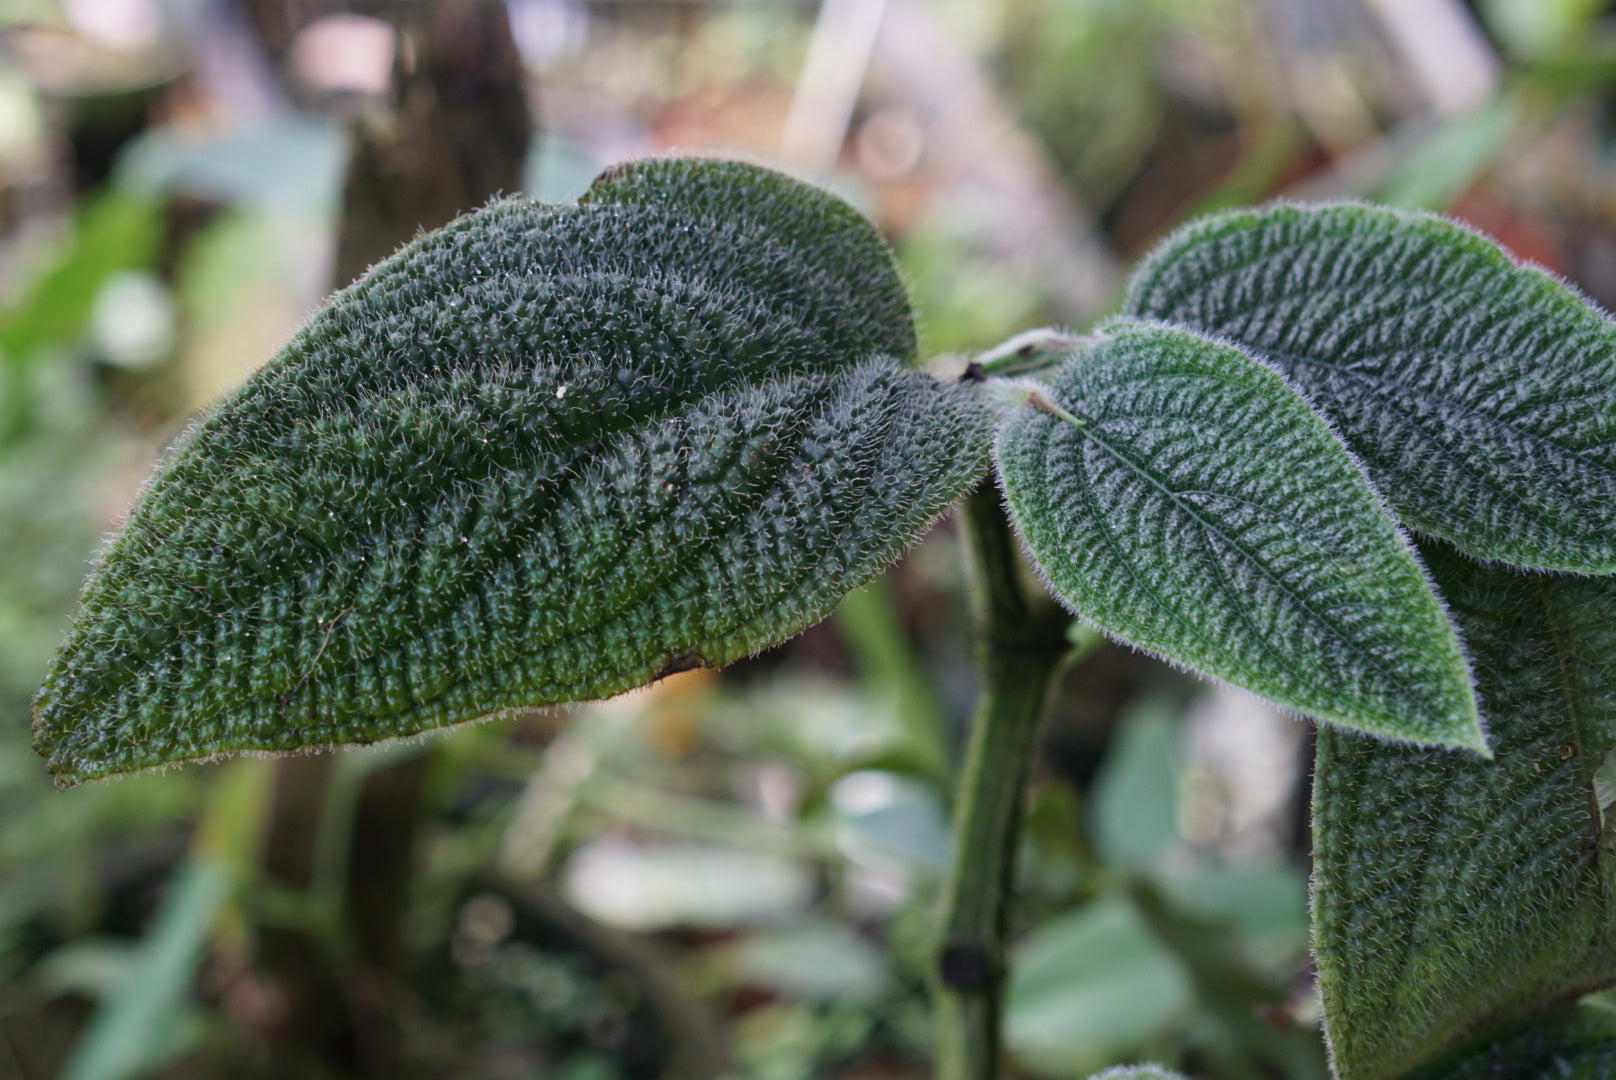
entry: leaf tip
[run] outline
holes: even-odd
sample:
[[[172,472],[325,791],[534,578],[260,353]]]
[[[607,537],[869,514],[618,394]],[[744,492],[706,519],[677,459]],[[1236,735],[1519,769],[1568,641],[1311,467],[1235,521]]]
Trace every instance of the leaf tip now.
[[[1465,700],[1462,706],[1451,711],[1440,725],[1433,726],[1428,736],[1415,736],[1415,743],[1449,750],[1470,752],[1487,762],[1494,758],[1488,733],[1477,708],[1474,694],[1467,682]]]
[[[1464,751],[1474,754],[1485,761],[1492,761],[1494,757],[1489,735],[1478,710],[1473,690],[1465,695],[1464,707],[1451,713],[1447,721],[1433,732],[1429,740],[1422,740],[1428,745],[1456,751]],[[1466,689],[1471,690],[1467,682]]]
[[[1471,752],[1483,760],[1489,762],[1493,761],[1495,757],[1486,734],[1478,723],[1475,727],[1473,733],[1469,733],[1462,739],[1456,740],[1449,744],[1454,748]]]
[[[1454,749],[1470,751],[1485,761],[1492,761],[1494,757],[1488,730],[1481,713],[1474,682],[1474,674],[1467,658],[1463,666],[1462,705],[1455,712],[1451,736],[1443,741]]]

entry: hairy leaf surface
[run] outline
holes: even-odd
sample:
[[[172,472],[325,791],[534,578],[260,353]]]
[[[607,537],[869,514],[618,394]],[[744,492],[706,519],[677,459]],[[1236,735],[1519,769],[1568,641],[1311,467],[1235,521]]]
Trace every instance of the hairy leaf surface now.
[[[1616,572],[1616,326],[1567,287],[1537,268],[1517,265],[1491,241],[1438,217],[1357,204],[1229,212],[1192,225],[1171,236],[1140,268],[1129,290],[1127,312],[1229,339],[1280,370],[1330,418],[1402,520],[1419,531],[1445,538],[1472,555],[1528,567],[1598,574]]]
[[[405,735],[506,710],[609,696],[688,666],[723,664],[796,633],[885,566],[985,467],[990,433],[986,413],[963,393],[908,368],[914,334],[891,257],[869,225],[828,194],[753,166],[648,163],[621,170],[574,209],[501,201],[417,240],[335,297],[268,366],[186,436],[163,464],[87,582],[81,612],[35,703],[35,742],[61,783],[239,750],[276,751]]]
[[[1376,734],[1419,742],[1485,748],[1459,642],[1413,553],[1338,440],[1278,374],[1234,348],[1176,328],[1119,321],[1105,328],[1098,344],[1067,361],[1048,391],[1077,424],[1028,406],[1001,429],[996,452],[1010,509],[1035,559],[1059,595],[1081,616],[1127,642],[1310,715]]]
[[[1314,946],[1334,1062],[1342,1080],[1389,1078],[1473,1031],[1616,980],[1616,875],[1610,817],[1616,793],[1604,780],[1616,742],[1616,579],[1544,575],[1479,566],[1444,545],[1428,550],[1428,561],[1472,650],[1479,694],[1490,716],[1495,761],[1385,744],[1337,731],[1319,732],[1314,799]]]
[[[1407,1080],[1606,1080],[1616,1074],[1616,1013],[1600,1006],[1581,1006],[1536,1019],[1524,1027],[1513,1027],[1501,1035],[1479,1038],[1447,1060],[1409,1075]]]
[[[1186,1080],[1182,1075],[1157,1065],[1145,1064],[1146,1065],[1117,1066],[1092,1075],[1088,1080]]]
[[[740,162],[713,159],[663,158],[609,167],[580,200],[585,206],[596,203],[674,208],[698,217],[752,228],[800,254],[814,265],[832,271],[841,290],[861,303],[842,312],[840,317],[854,321],[879,352],[910,359],[915,351],[913,322],[906,289],[893,270],[892,257],[886,243],[850,205],[838,198],[801,198],[802,184],[757,183],[759,168]]]

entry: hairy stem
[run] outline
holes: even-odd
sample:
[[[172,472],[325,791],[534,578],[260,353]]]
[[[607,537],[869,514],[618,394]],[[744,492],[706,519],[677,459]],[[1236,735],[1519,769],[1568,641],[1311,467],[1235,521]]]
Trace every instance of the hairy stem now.
[[[983,683],[958,784],[955,811],[955,852],[944,894],[934,980],[938,1080],[991,1080],[996,1076],[1005,969],[1004,942],[1025,785],[1036,746],[1042,712],[1050,684],[1068,648],[1064,633],[1066,617],[1051,605],[1030,601],[1020,579],[1016,545],[996,487],[989,481],[963,502],[961,516],[968,545],[972,615]]]

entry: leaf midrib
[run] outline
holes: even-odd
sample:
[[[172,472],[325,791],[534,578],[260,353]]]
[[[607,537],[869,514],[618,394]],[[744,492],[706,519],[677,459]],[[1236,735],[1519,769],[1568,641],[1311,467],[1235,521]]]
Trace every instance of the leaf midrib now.
[[[1524,436],[1526,440],[1547,446],[1582,465],[1591,472],[1604,474],[1616,486],[1616,471],[1602,463],[1589,462],[1582,451],[1566,449],[1553,441],[1517,427],[1492,415],[1460,406],[1459,411],[1481,416],[1499,427]],[[1263,358],[1278,357],[1297,365],[1325,368],[1345,377],[1352,378],[1378,386],[1391,382],[1389,378],[1336,365],[1253,346],[1253,351]],[[1547,517],[1543,508],[1521,500],[1511,500],[1511,509],[1521,516],[1533,520],[1540,527],[1559,534],[1569,524],[1564,518]],[[1415,415],[1405,410],[1391,409],[1393,413],[1402,417],[1426,436],[1432,454],[1447,462],[1462,462],[1460,456],[1447,448],[1440,439],[1433,438],[1430,428]],[[1397,388],[1406,389],[1413,395],[1426,401],[1439,411],[1455,407],[1445,397],[1428,392],[1415,391],[1395,382]],[[1581,526],[1580,514],[1573,522]],[[1338,411],[1324,404],[1333,414]],[[1598,527],[1605,523],[1595,521],[1594,526]]]
[[[1208,281],[1225,281],[1255,270],[1260,264],[1283,260],[1284,255],[1317,243],[1317,238],[1305,239],[1262,247],[1261,251],[1221,264],[1215,272],[1180,284],[1179,288],[1170,288],[1164,283],[1149,284],[1141,291],[1162,290],[1171,296],[1165,311],[1138,312],[1135,304],[1128,305],[1139,316],[1177,321],[1176,310],[1183,306],[1185,295],[1203,295],[1209,292]],[[1225,334],[1249,350],[1271,357],[1279,357],[1298,365],[1311,365],[1368,377],[1372,375],[1309,356],[1304,356],[1251,340],[1228,329],[1228,324],[1237,318],[1256,314],[1260,309],[1297,296],[1296,292],[1285,292],[1276,297],[1266,297],[1248,305],[1232,304],[1220,309],[1216,325],[1203,325],[1201,320],[1186,321],[1182,325],[1208,333]],[[1485,417],[1500,426],[1546,444],[1579,458],[1583,451],[1564,447],[1545,436],[1519,429],[1518,425],[1480,407],[1460,402],[1456,407],[1446,399],[1378,374],[1373,379],[1389,383],[1427,400],[1435,398],[1435,405]],[[1509,280],[1522,270],[1513,264],[1506,266],[1476,266],[1469,273],[1504,278],[1503,288],[1516,291],[1523,282]],[[1362,294],[1349,285],[1334,281],[1309,286],[1306,297],[1334,294],[1350,300]],[[1437,249],[1428,252],[1426,257],[1440,262],[1442,256],[1469,255],[1475,258],[1475,253]],[[1475,355],[1437,346],[1413,345],[1418,352],[1445,352],[1451,355]],[[1448,295],[1445,290],[1432,289],[1436,296]],[[1330,234],[1330,240],[1338,240],[1341,234]],[[1606,323],[1613,334],[1616,327]],[[1413,285],[1415,291],[1425,286]]]
[[[662,589],[669,580],[684,572],[691,561],[699,561],[715,546],[723,542],[735,529],[719,530],[683,552],[678,564],[627,595],[608,614],[587,624],[573,627],[532,643],[534,649],[544,648],[566,638],[590,633],[619,618]],[[338,662],[334,657],[300,672],[297,676],[244,699],[207,711],[193,714],[197,721],[209,719],[236,708],[272,700],[310,682],[327,678]],[[849,368],[846,372],[828,375],[820,373],[780,375],[760,383],[747,383],[744,388],[763,390],[792,381],[810,382],[825,380],[819,389],[824,398],[816,406],[816,416],[832,403],[841,387],[838,383],[857,368]],[[461,581],[453,591],[451,599],[444,599],[433,607],[429,615],[418,614],[435,626],[445,624],[444,615],[461,603],[484,575],[472,575]],[[364,661],[395,648],[411,636],[407,633],[371,637],[353,656],[354,661]],[[545,505],[534,509],[534,516],[547,520],[578,475],[573,469],[557,472],[558,485]],[[765,494],[778,488],[779,482],[799,459],[794,447],[783,448]],[[490,553],[483,565],[511,562],[511,549],[520,544],[521,534],[512,534],[506,543]],[[169,654],[186,644],[182,636],[143,660],[144,664],[171,658]],[[619,431],[618,436],[652,426],[667,419],[680,406],[674,406],[665,413]],[[418,587],[413,583],[400,591],[419,593]],[[712,393],[735,388],[732,383]],[[433,696],[438,699],[448,692],[447,688]],[[702,399],[698,398],[683,404],[696,404]],[[903,371],[892,361],[895,371]],[[588,451],[588,446],[574,448]]]
[[[1305,613],[1326,629],[1355,654],[1364,654],[1360,646],[1331,621],[1313,610],[1310,604],[1281,580],[1275,577],[1266,565],[1236,541],[1179,498],[1179,494],[1111,442],[1099,436],[1096,430],[1097,418],[1065,402],[1061,405],[1089,423],[1085,428],[1073,429],[1079,436],[1089,438],[1167,498],[1208,533],[1222,538],[1230,547],[1239,552],[1285,595],[1290,597]],[[1288,658],[1281,658],[1281,667],[1303,682],[1307,681]],[[1403,680],[1391,676],[1388,684],[1406,695],[1407,688]],[[1371,668],[1384,677],[1391,675],[1371,654]],[[1237,591],[1235,609],[1250,628],[1249,613],[1238,601]],[[1199,380],[1208,377],[1194,372],[1181,372],[1177,374]],[[1262,634],[1253,632],[1265,649],[1269,648]],[[1051,424],[1061,422],[1051,417]]]
[[[485,681],[485,677],[511,666],[509,661],[492,660],[473,673],[453,679],[422,701],[412,701],[403,707],[386,713],[367,714],[367,719],[375,721],[423,713],[445,698],[457,687]],[[682,565],[655,579],[640,595],[586,626],[576,627],[529,646],[533,654],[564,638],[590,634],[617,620],[651,596],[662,591],[668,582],[682,573]],[[797,575],[772,594],[778,598],[798,589],[816,572],[815,559],[805,558]],[[272,701],[287,690],[251,696],[236,704],[201,714],[200,719],[211,718],[231,708],[260,705]],[[734,533],[732,529],[716,532],[689,554],[696,559]],[[758,612],[773,609],[765,602],[751,612],[738,624],[724,628],[719,632],[729,635],[757,620]],[[529,694],[529,688],[524,687],[504,696],[510,704],[494,706],[494,710],[521,707],[521,699]],[[329,722],[320,726],[302,725],[299,733],[340,731],[340,724]],[[782,455],[782,466],[775,476],[784,477],[799,458],[793,454]],[[876,478],[873,470],[861,470],[859,489],[866,491]],[[310,670],[299,677],[298,686],[323,677],[330,672]],[[825,544],[814,550],[818,554],[834,546],[834,537],[828,537]],[[879,456],[880,445],[872,443],[869,448],[871,459]],[[366,660],[381,649],[376,649],[359,657]],[[832,400],[836,387],[830,387]]]
[[[652,582],[641,594],[600,620],[532,644],[531,651],[535,653],[565,638],[593,633],[616,621],[654,595],[663,592],[669,581],[680,575],[681,568],[676,568]],[[394,718],[423,712],[446,697],[457,687],[480,682],[510,666],[508,661],[493,660],[451,680],[442,688],[423,701],[411,703],[405,707],[387,714],[371,714],[371,719]],[[771,595],[777,598],[797,590],[816,571],[816,559],[804,558],[799,572]],[[721,635],[729,636],[756,620],[758,613],[773,610],[774,606],[765,601],[738,622],[718,631]],[[718,532],[702,543],[692,554],[697,559],[730,536],[734,530]],[[866,490],[876,478],[872,469],[867,475],[861,474],[858,485]],[[834,546],[835,536],[827,536],[826,542],[811,552],[816,555]],[[789,457],[778,475],[784,476],[799,458]],[[509,697],[514,701],[520,700],[526,688],[511,691]],[[328,722],[327,727],[336,727]]]
[[[583,438],[546,448],[546,452],[569,458],[568,467],[595,445],[668,418],[706,397],[743,386],[766,390],[794,377],[834,375],[838,371],[851,369],[846,359],[839,368],[829,360],[834,343],[816,330],[822,363],[798,368],[766,366],[755,360],[738,364],[735,370],[716,373],[705,367],[694,368],[703,377],[680,392],[659,401],[649,402],[645,411],[614,414]],[[671,309],[681,307],[698,297],[709,301],[709,320],[728,316],[739,326],[746,324],[745,313],[734,306],[746,300],[731,290],[714,286],[705,278],[690,279],[666,275],[654,270],[647,277],[626,279],[651,289]],[[347,412],[356,416],[368,402],[406,391],[430,389],[440,380],[454,377],[447,368],[425,371],[419,376],[353,402]],[[190,473],[172,473],[154,484],[150,497],[164,497],[168,491],[193,480],[219,450],[204,446],[210,457],[193,464]],[[65,643],[57,659],[64,665],[88,644],[87,627],[76,638]],[[141,574],[142,564],[122,565],[122,574],[103,584],[119,589]],[[255,439],[268,458],[275,459],[274,448],[269,438]],[[142,664],[165,655],[178,641],[140,659]],[[324,543],[304,529],[298,529],[300,537],[320,548]],[[561,274],[557,281],[587,281],[586,276]],[[171,534],[151,534],[155,549]],[[196,437],[207,438],[213,430],[210,421]],[[469,285],[467,291],[484,289],[486,281]],[[239,419],[235,428],[225,430],[239,435]],[[284,433],[284,425],[278,425],[277,433]]]
[[[1573,447],[1524,427],[1522,422],[1507,419],[1488,409],[1439,392],[1400,381],[1394,375],[1353,367],[1312,356],[1297,354],[1260,344],[1245,342],[1246,347],[1263,358],[1273,358],[1295,366],[1321,368],[1372,383],[1379,387],[1390,386],[1450,414],[1456,413],[1484,418],[1491,424],[1521,436],[1526,440],[1547,446],[1585,463],[1592,470],[1616,473],[1607,464],[1587,461],[1586,454],[1595,447]],[[1598,391],[1590,391],[1584,396],[1599,397]],[[1379,354],[1364,354],[1364,358],[1377,358]],[[1421,352],[1434,351],[1418,347]]]

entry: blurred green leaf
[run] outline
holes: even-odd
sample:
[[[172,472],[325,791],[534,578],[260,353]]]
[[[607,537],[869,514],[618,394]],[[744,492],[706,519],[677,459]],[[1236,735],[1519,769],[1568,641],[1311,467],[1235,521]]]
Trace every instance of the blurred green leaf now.
[[[871,693],[889,696],[893,700],[916,765],[930,778],[940,783],[948,776],[949,752],[947,743],[946,718],[925,674],[920,668],[899,614],[888,577],[883,577],[845,596],[835,612],[835,623]]]
[[[1181,871],[1159,875],[1155,880],[1177,909],[1209,923],[1227,925],[1254,939],[1281,938],[1296,944],[1305,944],[1308,930],[1308,884],[1306,874],[1287,862],[1201,864]]]
[[[140,942],[102,937],[93,937],[67,943],[46,955],[33,971],[48,994],[57,995],[72,993],[95,998],[109,998],[130,980],[137,965],[146,959]]]
[[[681,841],[631,843],[603,838],[578,847],[564,869],[567,899],[585,913],[615,926],[644,931],[681,927],[721,928],[776,923],[798,916],[811,900],[813,884],[808,870],[799,863],[772,855]]]
[[[216,916],[257,856],[273,773],[270,762],[246,759],[216,772],[187,856],[167,879],[165,896],[139,945],[97,955],[72,948],[54,962],[56,978],[84,980],[98,975],[104,982],[104,997],[76,1045],[61,1080],[120,1080],[141,1075],[185,1049],[200,1020],[190,1013],[190,989]],[[57,802],[84,801],[78,793]]]
[[[1306,146],[1307,130],[1298,118],[1288,113],[1271,118],[1253,133],[1247,144],[1242,146],[1240,156],[1234,167],[1213,188],[1182,215],[1184,220],[1193,220],[1205,214],[1251,205],[1263,199],[1274,187],[1282,172]]]
[[[174,127],[156,127],[133,140],[119,158],[116,176],[120,186],[154,195],[185,194],[243,208],[321,216],[330,213],[337,205],[346,151],[343,127],[332,119],[296,116],[218,133],[199,134]]]
[[[1236,1061],[1245,1061],[1247,1075],[1257,1072],[1261,1061],[1269,1061],[1293,1080],[1323,1080],[1328,1072],[1322,1046],[1315,1032],[1287,1024],[1272,1025],[1264,1020],[1264,1012],[1277,1014],[1284,1007],[1296,971],[1304,953],[1305,935],[1296,938],[1283,966],[1268,964],[1263,969],[1251,962],[1248,938],[1228,930],[1228,918],[1208,922],[1192,910],[1179,908],[1151,881],[1141,879],[1133,881],[1130,893],[1144,921],[1188,970],[1200,1005],[1222,1031],[1208,1032],[1225,1043],[1224,1054]]]
[[[1106,859],[1122,867],[1145,869],[1157,864],[1171,851],[1178,839],[1177,817],[1179,802],[1179,728],[1177,710],[1170,701],[1151,699],[1132,707],[1123,717],[1092,788],[1091,830],[1096,847]]]
[[[1481,0],[1479,7],[1488,27],[1512,55],[1524,60],[1544,59],[1570,50],[1583,42],[1594,21],[1608,6],[1601,0]]]
[[[1396,165],[1370,194],[1375,201],[1407,210],[1445,211],[1489,169],[1516,129],[1521,109],[1513,98],[1501,97],[1467,114],[1442,122],[1410,149],[1399,155]]]
[[[1158,941],[1127,898],[1112,894],[1042,925],[1013,946],[1005,1018],[1005,1042],[1023,1068],[1043,1076],[1069,1076],[1095,1069],[1141,1047],[1168,1027],[1193,999],[1192,983],[1181,963]]]
[[[1120,3],[1095,0],[1025,0],[1013,6],[1002,76],[1026,126],[1037,135],[1068,182],[1090,205],[1108,206],[1138,169],[1155,140],[1165,109],[1165,91],[1153,69],[1153,56],[1160,48],[1160,38],[1174,27],[1149,0]]]
[[[747,1080],[798,1080],[802,1078],[837,1075],[848,1056],[866,1041],[877,1019],[867,1011],[856,1007],[843,1008],[826,1004],[803,1005],[785,1001],[769,1003],[747,1011],[732,1027],[736,1075]]]
[[[199,409],[240,384],[280,347],[302,317],[290,286],[292,254],[287,247],[298,233],[288,229],[286,221],[259,214],[229,211],[218,213],[194,234],[182,251],[175,272],[175,290],[185,329],[178,373],[183,385],[183,399],[175,404],[183,411]]]
[[[980,211],[960,198],[946,199],[905,235],[898,253],[916,310],[925,312],[923,353],[974,352],[1039,323],[1044,283],[1028,268],[1003,265],[1003,260],[986,250],[972,229],[981,230]]]
[[[938,876],[946,871],[951,847],[951,827],[936,790],[923,783],[888,771],[865,769],[841,777],[830,790],[830,799],[845,825],[840,841],[845,852],[856,858],[874,856]]]
[[[170,880],[166,897],[138,954],[130,958],[128,971],[97,1012],[61,1074],[61,1080],[126,1080],[143,1074],[185,1048],[183,1023],[190,985],[214,917],[229,893],[230,875],[225,865],[201,858],[186,861]]]
[[[732,980],[804,1001],[839,1001],[871,1007],[891,985],[885,959],[876,947],[845,923],[823,920],[750,935],[723,949],[718,957]]]
[[[0,315],[0,353],[8,364],[25,364],[43,349],[66,342],[84,330],[102,284],[119,271],[147,268],[156,256],[162,228],[161,203],[155,199],[114,187],[84,205],[77,215],[72,239],[20,300]]]
[[[1155,1065],[1134,1065],[1132,1066],[1118,1066],[1093,1075],[1088,1080],[1187,1080],[1182,1075]]]
[[[574,201],[586,191],[604,163],[593,156],[582,146],[568,138],[564,131],[546,130],[541,137],[531,141],[524,169],[524,190],[534,198],[547,203],[558,204]]]
[[[0,313],[0,443],[14,439],[30,421],[34,406],[30,369],[41,354],[74,341],[87,330],[101,287],[121,271],[147,268],[156,257],[162,229],[161,204],[154,199],[113,187],[83,206],[76,217],[72,239],[24,292],[20,299]]]

